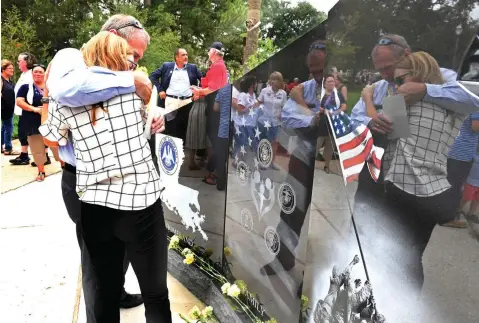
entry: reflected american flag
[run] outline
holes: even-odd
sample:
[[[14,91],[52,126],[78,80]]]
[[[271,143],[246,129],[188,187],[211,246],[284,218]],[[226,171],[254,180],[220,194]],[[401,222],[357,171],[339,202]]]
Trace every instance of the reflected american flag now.
[[[357,180],[365,162],[374,181],[378,180],[381,168],[381,159],[384,153],[384,149],[374,146],[371,132],[365,125],[353,123],[348,115],[337,107],[332,107],[327,109],[328,113],[326,114],[330,123],[336,145],[338,149],[340,163],[345,184]]]

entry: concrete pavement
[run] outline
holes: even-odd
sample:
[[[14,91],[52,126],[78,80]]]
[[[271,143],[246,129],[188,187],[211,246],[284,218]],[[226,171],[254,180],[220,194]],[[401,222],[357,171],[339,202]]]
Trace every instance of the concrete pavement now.
[[[61,174],[48,176],[43,183],[34,182],[1,195],[2,211],[0,217],[0,258],[2,262],[0,269],[0,322],[49,323],[65,322],[82,323],[86,322],[79,278],[80,270],[80,255],[75,234],[74,225],[68,216],[61,197]],[[168,280],[172,312],[186,314],[193,306],[204,307],[189,291],[169,275]],[[121,311],[122,323],[145,323],[144,306],[133,309]],[[139,286],[133,271],[130,266],[125,285],[128,292],[139,293]],[[176,314],[174,322],[183,322]]]

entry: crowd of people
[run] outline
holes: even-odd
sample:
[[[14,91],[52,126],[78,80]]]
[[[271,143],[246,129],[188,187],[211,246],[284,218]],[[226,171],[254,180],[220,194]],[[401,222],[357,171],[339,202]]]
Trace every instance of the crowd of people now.
[[[373,63],[382,79],[365,87],[359,102],[348,102],[348,90],[337,71],[327,72],[325,66],[327,52],[326,41],[314,41],[306,53],[310,79],[302,82],[297,77],[289,84],[278,71],[272,72],[265,83],[248,74],[233,86],[224,61],[225,48],[221,42],[214,42],[208,50],[209,68],[205,73],[189,62],[187,50],[179,47],[173,54],[174,62],[165,62],[149,76],[135,70],[148,45],[150,36],[137,19],[126,15],[114,15],[103,25],[102,30],[78,50],[70,48],[59,51],[48,66],[37,63],[33,54],[20,53],[17,64],[22,73],[15,86],[11,81],[15,68],[11,61],[2,60],[2,154],[19,156],[10,161],[12,165],[30,165],[29,148],[34,160],[31,165],[38,168],[37,181],[43,181],[46,175],[44,166],[51,163],[47,147],[62,166],[62,192],[66,208],[76,227],[83,271],[83,286],[88,322],[119,322],[119,307],[129,308],[144,303],[147,322],[172,322],[166,282],[167,264],[167,239],[161,199],[163,188],[154,137],[148,141],[143,135],[153,85],[158,89],[158,105],[164,108],[165,115],[153,118],[151,133],[161,132],[185,140],[189,172],[202,169],[196,158],[205,159],[207,173],[202,182],[225,190],[228,162],[236,169],[241,162],[255,159],[260,161],[260,169],[282,170],[276,161],[286,133],[296,137],[295,149],[290,152],[287,179],[297,194],[297,207],[291,212],[282,212],[277,230],[281,237],[295,237],[282,241],[277,258],[281,266],[271,262],[262,268],[263,275],[274,275],[295,266],[294,252],[311,200],[316,160],[324,160],[324,172],[330,173],[330,164],[337,149],[326,114],[334,107],[346,113],[348,105],[352,106],[351,121],[366,125],[373,134],[375,145],[385,148],[381,177],[375,183],[365,167],[359,176],[354,213],[357,225],[374,234],[359,237],[367,260],[376,266],[372,272],[389,272],[391,268],[373,260],[379,257],[396,264],[392,274],[400,277],[388,287],[407,291],[408,300],[390,300],[403,305],[411,300],[410,294],[421,289],[423,282],[422,256],[436,223],[458,228],[467,226],[459,214],[464,213],[472,225],[478,225],[477,207],[479,203],[479,98],[466,90],[456,81],[457,73],[439,67],[435,59],[426,52],[412,52],[405,39],[398,35],[382,35],[372,52]],[[383,98],[397,94],[403,94],[407,103],[410,137],[390,140],[387,135],[395,127],[382,110]],[[142,295],[129,295],[123,287],[125,274],[130,262],[136,271]],[[11,142],[14,114],[20,115],[18,129],[21,152],[14,151]],[[398,240],[392,244],[378,244],[378,237]],[[286,106],[293,102],[296,108],[286,111]],[[271,163],[263,155],[268,153],[273,155]],[[260,142],[270,142],[271,151]],[[467,211],[463,210],[468,202],[473,202]],[[286,229],[294,231],[294,235],[283,233]]]

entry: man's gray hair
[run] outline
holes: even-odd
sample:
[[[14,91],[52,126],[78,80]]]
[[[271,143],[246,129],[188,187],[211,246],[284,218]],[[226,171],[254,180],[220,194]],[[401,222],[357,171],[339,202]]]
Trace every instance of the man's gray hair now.
[[[132,16],[121,14],[117,14],[110,17],[105,23],[100,30],[103,31],[116,30],[119,36],[123,38],[128,41],[133,37],[141,35],[148,44],[150,43],[150,37],[148,33],[145,29],[141,29],[133,26],[122,27],[130,23],[135,23],[135,22],[139,24],[138,20]]]
[[[377,54],[379,46],[386,46],[390,48],[392,50],[394,57],[399,59],[404,56],[406,50],[411,50],[411,49],[405,38],[399,35],[395,34],[384,34],[380,36],[380,39],[386,38],[391,40],[393,42],[392,43],[388,45],[384,45],[376,44],[372,51],[371,56],[374,60]]]

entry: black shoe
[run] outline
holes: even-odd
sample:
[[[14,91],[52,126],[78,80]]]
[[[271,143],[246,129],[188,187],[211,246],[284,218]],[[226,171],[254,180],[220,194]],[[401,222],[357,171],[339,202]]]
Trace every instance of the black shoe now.
[[[47,157],[47,159],[45,163],[44,164],[44,165],[48,165],[51,164],[51,161],[49,157]],[[37,166],[35,162],[32,162],[31,165],[32,167],[36,167]]]
[[[127,309],[133,308],[143,304],[143,300],[141,294],[129,294],[125,291],[123,291],[122,296],[120,300],[120,308]]]
[[[26,158],[25,155],[20,155],[13,159],[10,159],[9,162],[14,165],[28,165],[30,163],[30,159],[27,154]]]

